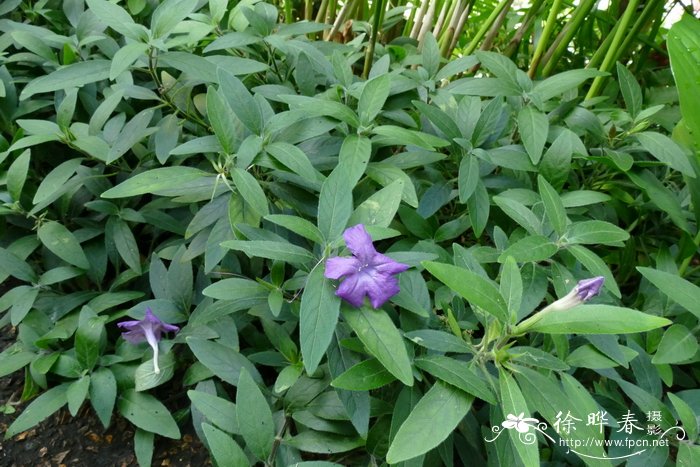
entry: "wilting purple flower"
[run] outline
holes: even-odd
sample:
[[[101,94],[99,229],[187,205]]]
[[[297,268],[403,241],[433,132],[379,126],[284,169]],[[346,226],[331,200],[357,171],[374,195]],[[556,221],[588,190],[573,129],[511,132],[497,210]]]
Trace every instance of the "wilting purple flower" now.
[[[578,298],[584,302],[595,296],[599,294],[604,282],[604,276],[598,276],[596,277],[579,281],[575,288]]]
[[[179,327],[165,323],[153,314],[150,308],[147,307],[144,319],[131,321],[118,322],[117,326],[127,330],[121,333],[123,338],[132,344],[136,344],[146,341],[152,347],[154,355],[153,358],[154,370],[156,374],[160,373],[158,362],[159,349],[158,344],[161,338],[162,332],[177,332]]]
[[[353,257],[334,257],[327,260],[326,264],[325,277],[332,279],[344,278],[335,294],[358,308],[363,305],[365,296],[369,297],[371,305],[376,309],[380,307],[390,298],[400,292],[397,279],[395,275],[406,270],[410,266],[395,261],[385,255],[378,253],[373,246],[371,237],[362,223],[345,230],[343,234],[347,247],[352,253]]]

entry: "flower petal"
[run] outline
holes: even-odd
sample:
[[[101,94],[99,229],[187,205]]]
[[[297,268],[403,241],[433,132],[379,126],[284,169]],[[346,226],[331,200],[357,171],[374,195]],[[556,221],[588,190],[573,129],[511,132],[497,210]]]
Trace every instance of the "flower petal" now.
[[[141,325],[141,321],[125,321],[123,322],[117,323],[117,326],[121,328],[129,330],[129,331],[138,329]]]
[[[397,278],[390,275],[386,275],[376,272],[373,274],[367,274],[372,278],[366,280],[372,285],[367,287],[367,291],[372,305],[375,309],[379,308],[393,296],[399,293],[400,291]]]
[[[334,257],[328,259],[326,262],[324,276],[330,279],[338,279],[346,275],[357,273],[361,266],[361,264],[355,257]]]
[[[121,336],[128,342],[132,344],[138,344],[142,342],[146,341],[146,337],[142,330],[138,329],[139,330],[131,330],[127,332],[123,332]]]
[[[379,272],[385,274],[397,274],[407,270],[410,266],[403,263],[400,263],[385,255],[380,253],[376,253],[373,257],[372,262],[372,266]]]
[[[364,302],[365,292],[364,288],[360,284],[360,273],[355,273],[357,274],[348,275],[341,283],[336,292],[336,295],[342,298],[355,307],[361,307]]]
[[[343,237],[348,248],[357,258],[362,264],[366,264],[370,263],[374,255],[377,253],[372,243],[372,239],[362,223],[344,230]]]
[[[604,281],[604,276],[598,276],[596,277],[582,280],[578,282],[575,289],[578,296],[581,301],[586,301],[595,296],[599,294],[603,285]]]

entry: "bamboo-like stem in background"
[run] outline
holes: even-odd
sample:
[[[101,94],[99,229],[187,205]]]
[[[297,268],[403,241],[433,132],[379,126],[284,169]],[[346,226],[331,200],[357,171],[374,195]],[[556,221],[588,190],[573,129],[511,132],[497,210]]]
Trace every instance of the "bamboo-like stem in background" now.
[[[293,5],[291,0],[285,0],[284,3],[285,23],[290,24],[294,21],[293,12]]]
[[[418,34],[417,39],[420,45],[421,44],[425,35],[431,27],[433,23],[433,19],[435,15],[436,7],[438,2],[436,0],[432,0],[429,5],[428,10],[426,14],[423,19],[423,23]]]
[[[440,33],[445,23],[449,19],[449,14],[453,11],[456,1],[445,0],[442,4],[438,17],[433,28],[433,33],[434,37],[438,38],[440,37]]]
[[[375,0],[374,17],[370,40],[366,52],[363,73],[362,77],[366,79],[369,75],[372,66],[374,55],[375,46],[383,15],[384,0]]]
[[[550,75],[558,62],[566,51],[574,36],[578,33],[582,23],[599,0],[585,0],[578,5],[572,14],[570,20],[564,27],[550,47],[544,55],[542,59],[544,66],[542,74],[545,77]]]
[[[628,50],[631,44],[634,40],[638,40],[638,36],[643,27],[647,24],[651,15],[655,12],[658,4],[654,2],[647,2],[641,14],[637,19],[632,27],[631,31],[626,36],[620,48],[617,52],[617,55],[614,61],[616,61],[620,58],[621,54]]]
[[[480,50],[486,51],[490,49],[494,41],[498,35],[498,33],[506,19],[509,9],[512,4],[513,0],[509,0],[511,1],[503,8],[501,12],[486,35],[480,47]]]
[[[535,0],[531,6],[527,10],[525,17],[524,17],[521,25],[516,32],[513,37],[509,42],[505,50],[504,55],[513,59],[521,43],[523,38],[532,27],[534,22],[538,16],[539,12],[544,4],[544,0]]]
[[[449,58],[452,54],[466,25],[467,21],[472,9],[474,0],[467,0],[468,3],[465,5],[464,9],[461,13],[454,28],[450,27],[452,36],[449,47],[443,55],[445,58]]]
[[[343,6],[334,21],[333,26],[325,37],[325,40],[332,40],[339,31],[341,27],[345,20],[345,18],[354,6],[357,0],[348,0]]]
[[[464,55],[469,55],[473,53],[482,39],[497,19],[503,9],[513,1],[511,0],[501,0],[494,10],[492,11],[490,15],[487,19],[482,25],[472,40],[468,45],[464,51]]]
[[[622,18],[617,24],[618,28],[604,58],[600,68],[601,71],[609,71],[617,58],[623,41],[623,37],[627,31],[633,16],[636,11],[639,0],[630,0],[627,6]],[[596,76],[586,96],[586,100],[597,96],[601,91],[604,80],[604,76]]]
[[[545,24],[545,27],[536,47],[528,72],[528,76],[533,79],[535,75],[541,59],[545,51],[550,37],[554,28],[560,8],[561,8],[562,0],[554,0],[552,6]]]
[[[660,7],[655,18],[648,36],[652,38],[657,37],[660,28],[664,20],[664,4],[660,2],[659,7]],[[643,46],[638,55],[639,59],[634,63],[635,71],[642,70],[649,55],[650,49],[655,48],[655,44],[651,45],[645,42]]]
[[[410,33],[410,38],[417,39],[419,33],[423,23],[423,18],[430,2],[430,0],[423,0],[420,8],[416,14],[414,19],[414,23]]]
[[[326,14],[326,13],[328,6],[328,0],[322,0],[322,1],[318,9],[315,20],[317,22],[322,22]]]

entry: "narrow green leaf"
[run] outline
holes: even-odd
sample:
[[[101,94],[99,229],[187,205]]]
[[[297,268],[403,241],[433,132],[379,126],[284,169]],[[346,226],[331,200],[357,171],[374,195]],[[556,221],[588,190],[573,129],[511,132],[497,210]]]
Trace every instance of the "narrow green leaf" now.
[[[264,460],[268,458],[273,446],[275,435],[275,428],[270,407],[256,383],[246,369],[242,369],[237,386],[236,402],[238,425],[247,447],[258,459]]]
[[[492,315],[500,321],[504,323],[508,323],[508,311],[506,303],[496,286],[489,280],[471,271],[452,265],[433,262],[425,261],[421,263],[432,275],[475,306]]]
[[[40,240],[50,251],[60,258],[67,262],[83,269],[90,269],[90,264],[77,239],[68,229],[61,224],[55,221],[50,221],[41,225],[37,232]]]
[[[518,114],[517,120],[520,136],[524,146],[533,164],[538,164],[543,152],[549,130],[549,122],[547,116],[537,110],[531,105],[522,108]]]
[[[251,465],[247,457],[236,441],[227,434],[220,430],[206,423],[202,423],[202,428],[204,432],[207,443],[213,458],[219,467],[242,467]]]
[[[236,412],[236,405],[232,402],[212,394],[196,390],[189,390],[187,394],[195,408],[203,414],[206,419],[219,428],[231,434],[239,434],[240,432]]]
[[[658,160],[667,164],[674,169],[679,171],[685,175],[695,179],[695,173],[688,159],[688,157],[677,143],[667,136],[654,132],[642,132],[635,135],[642,147]]]
[[[6,180],[7,191],[8,191],[13,201],[19,201],[24,184],[28,173],[31,151],[27,149],[13,161],[7,171]]]
[[[629,239],[629,233],[613,224],[605,221],[595,220],[577,222],[569,225],[564,235],[566,242],[570,244],[595,244],[614,245],[620,242],[623,242]]]
[[[50,389],[38,397],[27,406],[7,429],[3,439],[8,439],[33,427],[57,411],[67,403],[67,391],[70,383],[65,383]]]
[[[679,363],[690,359],[695,355],[699,348],[697,338],[684,326],[680,324],[675,324],[666,330],[659,344],[657,351],[652,360],[653,364],[666,364]]]
[[[521,306],[523,291],[523,282],[519,267],[515,258],[511,256],[507,256],[502,267],[499,287],[499,291],[506,301],[512,320],[516,317]]]
[[[556,244],[552,242],[546,237],[539,235],[533,235],[522,238],[508,247],[499,257],[499,262],[504,262],[508,257],[512,257],[518,262],[537,262],[547,260],[557,252],[559,248]]]
[[[474,399],[462,391],[438,380],[420,400],[400,427],[389,448],[387,455],[387,462],[394,464],[416,457],[429,451],[439,445],[449,436],[469,410]]]
[[[90,400],[91,404],[102,424],[106,429],[110,424],[111,418],[116,401],[117,393],[117,383],[113,373],[109,368],[102,367],[91,373],[91,382],[89,392]]]
[[[332,386],[337,388],[355,391],[367,391],[377,389],[390,383],[396,379],[377,359],[369,359],[361,362],[355,365],[334,379],[331,383]]]
[[[136,392],[132,389],[128,389],[121,393],[117,404],[120,414],[136,426],[144,430],[170,438],[176,439],[180,439],[180,431],[174,419],[166,407],[154,397],[149,394]]]
[[[101,198],[120,198],[131,197],[143,194],[150,193],[156,194],[162,190],[166,190],[192,182],[213,175],[201,170],[190,167],[178,166],[172,167],[165,167],[149,170],[138,174],[128,179],[116,186],[102,193]]]
[[[538,174],[538,181],[539,193],[543,203],[548,220],[558,235],[563,235],[565,231],[568,220],[562,199],[554,188],[545,178]]]
[[[666,326],[673,323],[668,319],[640,312],[632,309],[606,305],[581,305],[569,310],[549,312],[542,315],[530,326],[526,328],[528,332],[539,332],[553,334],[617,334],[642,332]]]
[[[401,335],[391,319],[382,309],[376,310],[366,307],[362,307],[358,309],[353,309],[346,307],[343,312],[344,318],[370,353],[379,360],[386,369],[407,386],[413,386],[413,375],[410,361]]]
[[[249,241],[243,240],[230,240],[220,244],[225,248],[241,251],[251,257],[258,257],[298,264],[305,264],[315,260],[314,254],[305,249],[290,243],[264,240],[253,240]]]
[[[50,92],[83,86],[83,85],[108,79],[111,66],[111,61],[102,59],[93,59],[91,60],[78,62],[68,65],[53,72],[47,75],[44,75],[31,81],[25,86],[20,95],[20,100],[26,100],[36,94]]]
[[[365,126],[372,124],[375,118],[379,113],[383,107],[389,95],[391,84],[391,78],[389,74],[381,74],[365,83],[359,98],[358,107],[358,112],[361,124]]]
[[[625,105],[632,118],[636,118],[641,109],[643,101],[642,90],[634,76],[625,66],[618,62],[616,65],[618,78]]]
[[[526,402],[518,385],[511,375],[502,369],[499,373],[499,381],[501,401],[501,408],[505,416],[512,415],[517,416],[524,412],[526,418],[530,415]],[[508,432],[512,444],[521,460],[526,467],[535,467],[540,465],[539,453],[537,443],[523,443],[519,438],[520,433],[514,429],[509,429]]]
[[[233,348],[223,344],[193,337],[187,337],[187,343],[197,359],[217,376],[226,382],[233,385],[237,385],[240,377],[241,370],[245,368],[248,372],[257,381],[263,381],[255,367],[247,358]]]
[[[444,356],[435,355],[426,357],[418,358],[415,362],[417,367],[429,373],[445,382],[462,390],[491,404],[496,404],[496,398],[493,392],[488,386],[473,370],[469,368],[468,363]]]
[[[340,299],[335,296],[333,287],[330,280],[324,277],[324,267],[320,265],[309,274],[302,296],[299,317],[300,343],[304,366],[308,374],[313,374],[316,370],[331,341],[338,320],[340,305]]]
[[[655,269],[644,267],[637,267],[640,273],[655,286],[672,300],[677,303],[700,319],[700,287],[676,275]]]

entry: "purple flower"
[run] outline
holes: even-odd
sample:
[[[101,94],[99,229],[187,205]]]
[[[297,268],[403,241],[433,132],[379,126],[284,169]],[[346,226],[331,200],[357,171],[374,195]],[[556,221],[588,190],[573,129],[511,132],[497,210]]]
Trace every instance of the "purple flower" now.
[[[159,349],[158,344],[161,338],[162,332],[177,332],[179,327],[165,323],[153,314],[148,306],[143,320],[126,321],[118,323],[117,326],[127,330],[121,333],[124,339],[132,344],[137,344],[146,341],[152,347],[154,355],[153,358],[154,370],[156,374],[160,373],[158,362]]]
[[[604,276],[598,276],[596,277],[579,281],[576,287],[575,286],[576,293],[579,299],[584,302],[595,296],[597,296],[600,292],[604,282]]]
[[[406,270],[410,266],[395,261],[385,255],[378,253],[373,246],[372,240],[362,223],[345,230],[343,234],[347,247],[352,253],[353,257],[334,257],[327,260],[326,264],[325,277],[332,279],[344,278],[335,294],[358,308],[363,305],[365,296],[369,297],[371,305],[376,309],[380,307],[390,298],[400,292],[397,279],[395,275]]]

